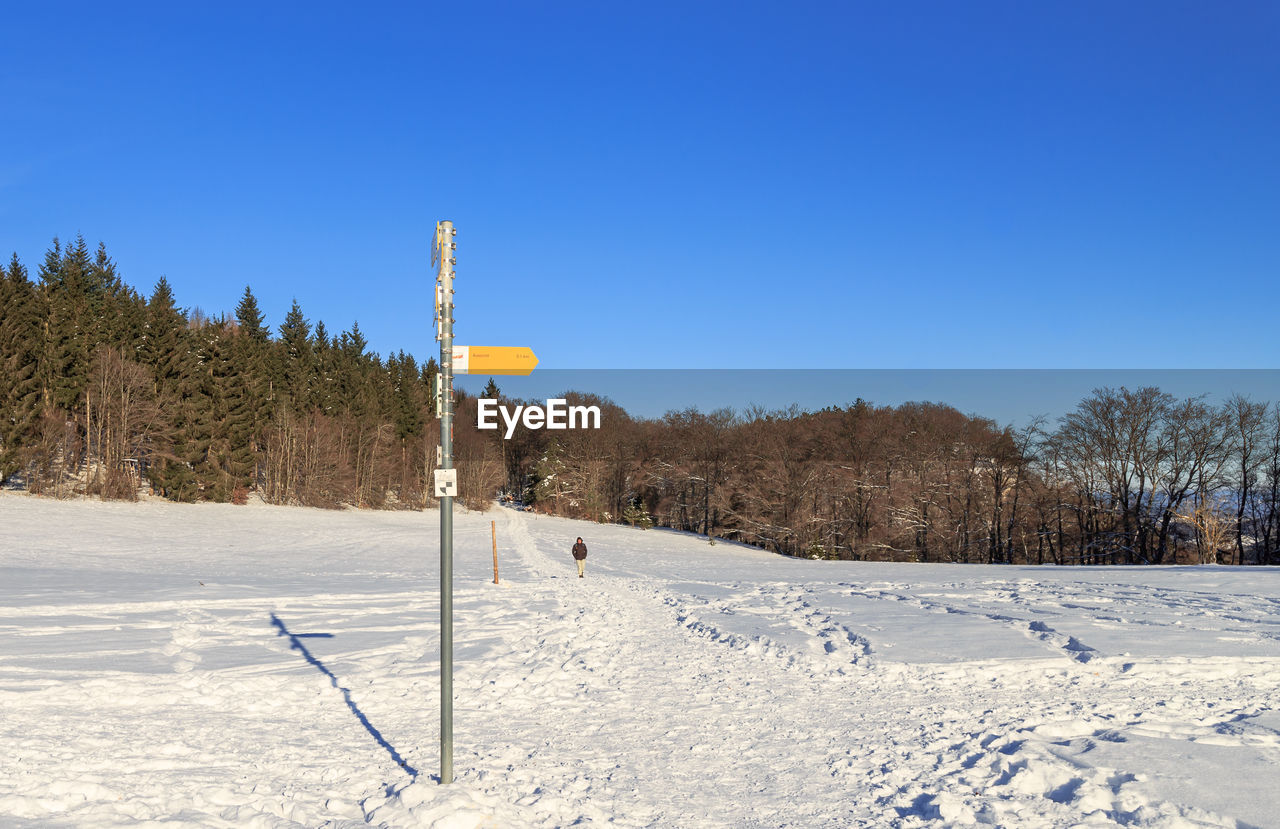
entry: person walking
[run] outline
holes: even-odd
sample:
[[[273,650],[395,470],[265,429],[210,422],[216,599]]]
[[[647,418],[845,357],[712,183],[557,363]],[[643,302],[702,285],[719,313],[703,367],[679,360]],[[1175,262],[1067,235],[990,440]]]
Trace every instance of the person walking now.
[[[577,564],[579,578],[584,578],[585,560],[587,556],[587,547],[583,541],[582,537],[578,537],[576,542],[572,549],[572,554]]]

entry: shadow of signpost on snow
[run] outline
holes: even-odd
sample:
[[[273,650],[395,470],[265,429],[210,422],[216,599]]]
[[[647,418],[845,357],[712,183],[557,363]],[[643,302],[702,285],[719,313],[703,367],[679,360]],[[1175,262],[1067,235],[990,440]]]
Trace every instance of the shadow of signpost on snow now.
[[[299,651],[305,660],[328,678],[332,686],[341,692],[347,706],[363,726],[381,747],[386,750],[393,760],[413,778],[417,779],[418,771],[408,763],[369,720],[355,703],[349,690],[340,684],[335,674],[305,646],[302,640],[306,638],[332,638],[333,634],[324,633],[296,634],[290,631],[273,611],[270,615],[272,624],[278,629],[278,635],[288,637],[291,649]]]

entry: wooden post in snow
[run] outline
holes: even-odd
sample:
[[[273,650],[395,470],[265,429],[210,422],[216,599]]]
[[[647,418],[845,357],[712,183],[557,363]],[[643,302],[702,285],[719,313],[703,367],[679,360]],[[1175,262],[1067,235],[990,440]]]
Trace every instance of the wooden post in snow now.
[[[496,521],[491,521],[491,527],[493,542],[493,555],[494,577],[494,584],[499,584],[499,576],[497,550],[496,537]]]

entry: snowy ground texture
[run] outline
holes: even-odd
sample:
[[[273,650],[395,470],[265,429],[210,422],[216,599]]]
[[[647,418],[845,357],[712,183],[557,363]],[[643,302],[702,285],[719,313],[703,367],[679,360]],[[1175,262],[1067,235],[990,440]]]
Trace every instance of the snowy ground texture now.
[[[572,522],[499,509],[457,516],[456,784],[439,787],[437,515],[320,511],[285,508],[58,502],[0,493],[0,825],[407,826],[833,827],[856,826],[1280,826],[1280,571],[1251,568],[1038,568],[807,562],[671,533]],[[586,579],[577,579],[568,550],[577,534],[591,545]],[[497,522],[503,585],[492,585],[490,520]]]

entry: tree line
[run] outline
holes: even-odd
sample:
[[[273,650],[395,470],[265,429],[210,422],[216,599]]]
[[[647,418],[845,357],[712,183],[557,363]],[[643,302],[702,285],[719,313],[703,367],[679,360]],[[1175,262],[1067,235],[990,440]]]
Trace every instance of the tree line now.
[[[639,420],[589,394],[578,399],[605,407],[601,432],[523,432],[507,443],[508,487],[542,510],[585,518],[657,525],[751,544],[792,556],[855,560],[1060,564],[1159,564],[1182,563],[1280,564],[1280,407],[1235,396],[1217,406],[1200,397],[1179,400],[1155,387],[1097,389],[1051,427],[1042,420],[1017,429],[934,402],[879,406],[863,401],[819,411],[671,412],[659,420]]]
[[[454,451],[463,502],[481,509],[502,491],[537,510],[599,521],[657,525],[755,545],[788,555],[831,559],[1055,564],[1280,563],[1280,406],[1236,396],[1216,406],[1203,398],[1180,399],[1150,387],[1095,390],[1059,421],[1014,428],[937,403],[878,406],[865,401],[819,410],[677,411],[657,419],[634,418],[612,402],[586,392],[565,392],[570,404],[600,406],[603,428],[553,432],[518,429],[512,439],[475,428],[475,400],[458,393]],[[439,431],[432,388],[435,360],[420,364],[403,351],[384,359],[370,352],[357,324],[337,335],[306,319],[296,300],[276,332],[269,331],[248,286],[232,315],[181,309],[163,277],[147,299],[123,283],[103,245],[91,252],[81,237],[65,248],[55,240],[33,279],[15,255],[0,271],[0,482],[56,497],[80,493],[133,499],[142,488],[174,500],[244,501],[252,492],[271,504],[421,509],[429,505]],[[502,397],[492,380],[482,396],[518,403]]]
[[[122,281],[102,244],[92,254],[82,237],[64,248],[55,238],[34,279],[15,254],[0,270],[0,483],[17,482],[32,492],[60,496],[79,493],[134,499],[142,486],[176,501],[244,501],[252,491],[274,504],[423,507],[436,441],[427,424],[433,414],[428,390],[435,363],[421,365],[403,351],[384,360],[370,352],[357,324],[333,336],[320,321],[312,327],[295,300],[276,336],[269,331],[251,289],[246,287],[233,316],[180,308],[165,277],[145,299]]]

